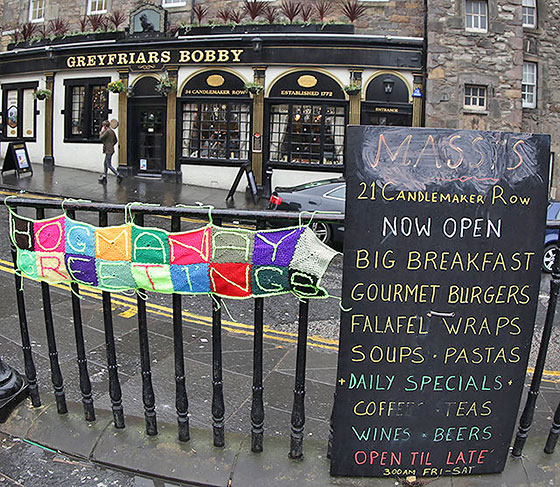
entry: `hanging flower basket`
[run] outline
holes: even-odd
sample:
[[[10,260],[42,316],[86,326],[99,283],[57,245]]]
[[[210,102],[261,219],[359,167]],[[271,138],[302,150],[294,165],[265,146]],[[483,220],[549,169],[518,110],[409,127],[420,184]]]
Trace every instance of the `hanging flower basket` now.
[[[168,73],[164,72],[160,77],[158,82],[155,87],[156,92],[166,96],[174,90],[174,85],[170,79]]]
[[[113,93],[120,93],[126,91],[126,87],[121,79],[116,81],[113,81],[107,84],[107,90]]]
[[[264,86],[259,83],[253,82],[249,82],[244,85],[246,92],[248,92],[254,95],[258,95],[259,94],[264,90]]]
[[[355,95],[361,92],[361,87],[358,85],[355,84],[345,85],[344,90],[345,92],[350,95]]]
[[[52,91],[48,89],[38,89],[34,91],[33,96],[36,99],[40,100],[44,100],[51,97],[52,95]]]

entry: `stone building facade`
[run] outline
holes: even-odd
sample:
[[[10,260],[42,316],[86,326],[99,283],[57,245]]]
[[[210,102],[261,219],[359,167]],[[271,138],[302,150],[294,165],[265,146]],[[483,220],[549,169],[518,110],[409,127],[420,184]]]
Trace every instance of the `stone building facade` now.
[[[253,107],[260,106],[260,113],[253,113],[253,119],[262,129],[263,141],[272,129],[273,98],[271,85],[292,69],[312,69],[332,77],[341,86],[362,85],[358,95],[341,94],[341,108],[345,103],[346,123],[401,124],[431,127],[547,133],[551,135],[553,155],[560,153],[560,94],[556,88],[559,75],[560,0],[363,0],[364,12],[344,34],[322,35],[326,32],[284,37],[263,33],[264,44],[269,46],[261,54],[253,41],[259,34],[258,28],[240,27],[221,34],[222,42],[233,48],[232,39],[242,33],[245,53],[239,69],[231,65],[220,67],[237,72],[241,80],[265,84],[264,94],[253,97]],[[18,58],[15,52],[25,53],[27,49],[6,50],[16,28],[30,19],[32,9],[38,5],[43,7],[41,24],[57,18],[67,19],[70,30],[79,30],[80,20],[88,16],[93,6],[100,5],[108,12],[121,11],[128,14],[122,28],[128,28],[128,15],[139,6],[149,4],[166,9],[168,31],[195,24],[192,6],[198,3],[209,9],[202,22],[220,24],[218,11],[230,9],[241,11],[244,2],[237,0],[206,1],[176,0],[0,0],[0,22],[3,50],[0,56],[8,65]],[[129,65],[104,71],[103,75],[113,80],[124,79],[130,86],[147,73],[136,73],[139,66]],[[168,41],[177,49],[197,42],[195,30],[188,27]],[[560,197],[560,164],[552,163],[551,198]],[[384,96],[383,79],[402,84],[402,98]],[[258,166],[257,183],[263,183],[268,147],[265,141]],[[176,65],[170,67],[178,70],[178,88],[197,73]],[[167,158],[176,157],[180,143],[178,136],[167,140]],[[331,63],[327,52],[330,41],[334,52],[353,53],[347,59]],[[331,23],[347,21],[337,4],[326,18]],[[177,112],[187,100],[187,91],[177,94],[180,100],[175,108],[168,106],[167,114]],[[219,67],[208,57],[200,60],[200,70]],[[53,59],[53,51],[70,53],[54,46],[43,51],[47,59]],[[127,113],[120,105],[127,100],[120,95],[119,107],[111,110],[114,115]],[[292,53],[279,64],[274,57],[290,48]],[[14,75],[0,75],[0,83],[15,83]],[[301,0],[300,4],[309,7],[315,4],[315,0]],[[154,75],[167,67],[161,64],[154,65]],[[198,36],[201,47],[209,37]],[[55,68],[55,76],[64,78],[65,74]],[[163,50],[167,44],[160,37],[158,44]],[[266,3],[279,8],[280,0]],[[313,59],[307,55],[312,52],[318,53]],[[47,61],[43,72],[50,72]],[[310,174],[295,177],[305,180]],[[176,145],[175,151],[169,149],[169,144]],[[309,169],[326,169],[315,165]],[[278,20],[287,22],[280,14]],[[315,178],[327,174],[319,172]],[[303,169],[296,164],[292,169]],[[324,48],[324,57],[318,54]]]

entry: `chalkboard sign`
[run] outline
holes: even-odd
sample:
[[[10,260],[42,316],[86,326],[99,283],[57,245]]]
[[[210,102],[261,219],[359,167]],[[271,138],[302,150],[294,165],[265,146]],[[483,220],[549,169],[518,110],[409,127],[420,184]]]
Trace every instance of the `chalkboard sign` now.
[[[341,320],[340,345],[333,424],[334,432],[330,471],[332,475],[393,477],[462,475],[500,472],[504,468],[522,393],[538,298],[547,202],[549,137],[541,135],[419,128],[358,126],[348,128],[346,225],[344,248],[343,309]]]
[[[6,154],[3,162],[2,173],[12,170],[15,170],[18,176],[23,173],[33,173],[32,168],[25,142],[13,142],[8,145]]]

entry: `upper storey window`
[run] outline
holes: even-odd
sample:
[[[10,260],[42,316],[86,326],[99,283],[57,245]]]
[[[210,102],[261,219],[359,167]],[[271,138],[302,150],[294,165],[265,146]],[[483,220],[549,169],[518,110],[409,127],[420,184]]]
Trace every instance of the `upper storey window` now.
[[[162,6],[165,7],[175,7],[184,6],[186,5],[186,1],[184,0],[162,0]]]
[[[488,28],[488,5],[487,1],[481,0],[466,0],[466,10],[465,8],[466,16],[466,30],[476,32],[487,32]]]
[[[40,22],[44,21],[45,5],[45,0],[30,0],[29,7],[29,21],[34,22]]]
[[[107,4],[108,0],[88,0],[88,14],[102,14],[107,12]]]
[[[536,28],[536,0],[522,0],[522,15],[523,27]]]

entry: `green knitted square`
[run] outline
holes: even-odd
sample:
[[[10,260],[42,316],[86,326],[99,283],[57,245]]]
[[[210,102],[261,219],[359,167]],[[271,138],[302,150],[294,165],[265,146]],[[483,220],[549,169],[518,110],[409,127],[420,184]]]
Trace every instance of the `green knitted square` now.
[[[131,273],[131,263],[127,261],[109,261],[98,259],[96,259],[96,268],[98,280],[98,287],[103,290],[112,291],[118,291],[136,289],[137,285]]]
[[[163,293],[173,293],[174,289],[170,272],[170,266],[165,264],[150,264],[132,263],[132,275],[136,282],[138,288]]]
[[[132,261],[137,262],[153,264],[169,264],[169,252],[168,233],[162,230],[151,228],[140,227],[134,225],[132,228]]]
[[[252,259],[254,243],[254,232],[242,229],[228,229],[214,226],[212,229],[212,262],[217,263],[252,263]]]
[[[36,252],[21,249],[17,249],[17,265],[20,271],[27,277],[34,279],[38,279],[37,260],[36,256]]]

